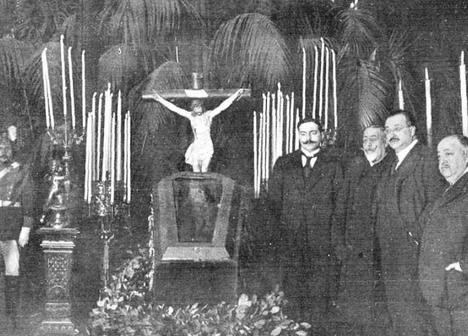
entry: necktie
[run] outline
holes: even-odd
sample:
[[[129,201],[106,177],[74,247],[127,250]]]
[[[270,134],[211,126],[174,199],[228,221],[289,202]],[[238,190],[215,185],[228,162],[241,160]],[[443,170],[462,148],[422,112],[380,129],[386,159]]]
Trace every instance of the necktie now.
[[[304,156],[306,159],[306,161],[304,167],[303,166],[304,175],[307,179],[310,175],[311,171],[311,165],[310,167],[311,160],[316,156],[308,156],[304,155]]]
[[[392,163],[391,170],[391,175],[393,175],[397,170],[398,160],[396,160]]]

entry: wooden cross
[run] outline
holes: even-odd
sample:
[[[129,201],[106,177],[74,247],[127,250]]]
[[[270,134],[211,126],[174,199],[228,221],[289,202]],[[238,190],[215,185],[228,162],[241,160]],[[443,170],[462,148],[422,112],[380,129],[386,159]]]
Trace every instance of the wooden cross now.
[[[192,89],[182,89],[162,90],[157,92],[160,96],[166,99],[179,99],[202,100],[216,98],[226,98],[232,95],[240,89],[203,89],[203,78],[202,74],[198,73],[192,73]],[[242,89],[242,92],[239,97],[251,97],[251,89]],[[146,91],[142,93],[142,97],[144,98],[152,95],[153,91]]]

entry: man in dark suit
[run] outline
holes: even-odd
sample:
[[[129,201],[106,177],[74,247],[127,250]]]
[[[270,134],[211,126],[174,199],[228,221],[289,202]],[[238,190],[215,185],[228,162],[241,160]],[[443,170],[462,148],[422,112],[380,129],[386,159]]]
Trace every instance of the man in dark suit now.
[[[382,179],[378,189],[377,202],[377,232],[381,249],[382,274],[384,279],[388,310],[390,315],[393,331],[396,335],[407,336],[430,335],[434,332],[429,309],[422,296],[418,283],[418,261],[419,251],[423,230],[419,223],[421,215],[425,209],[442,191],[444,182],[438,172],[435,157],[428,148],[422,145],[415,136],[416,129],[414,120],[410,113],[399,110],[394,112],[386,119],[385,126],[386,137],[389,145],[395,152],[396,158],[386,177]]]
[[[440,172],[448,183],[446,191],[438,198],[430,209],[426,211],[424,217],[425,229],[423,235],[419,268],[419,276],[420,284],[424,297],[431,306],[439,336],[465,335],[468,331],[468,252],[467,248],[468,238],[468,176],[467,172],[468,158],[468,137],[453,135],[441,140],[438,146],[439,168]]]
[[[286,297],[290,303],[290,310],[287,316],[310,322],[318,334],[324,330],[329,306],[336,290],[336,263],[331,236],[332,232],[332,223],[342,226],[343,210],[336,202],[337,196],[342,180],[342,171],[340,162],[337,156],[322,148],[323,132],[319,122],[309,117],[299,121],[297,127],[301,149],[281,157],[276,162],[269,183],[269,203],[272,216],[271,231],[275,235],[272,244],[276,246],[281,269],[282,283]]]
[[[354,330],[353,335],[381,335],[385,320],[382,307],[383,296],[382,287],[379,282],[380,262],[380,252],[376,243],[375,224],[375,218],[372,210],[375,199],[377,186],[383,174],[390,167],[393,156],[386,151],[387,144],[383,126],[374,125],[366,128],[363,133],[363,153],[353,158],[347,166],[345,172],[345,182],[339,196],[340,201],[346,203],[345,222],[345,241],[347,252],[342,258],[342,264],[340,276],[340,288],[336,307],[337,319],[344,322],[344,328],[348,334],[349,330]]]

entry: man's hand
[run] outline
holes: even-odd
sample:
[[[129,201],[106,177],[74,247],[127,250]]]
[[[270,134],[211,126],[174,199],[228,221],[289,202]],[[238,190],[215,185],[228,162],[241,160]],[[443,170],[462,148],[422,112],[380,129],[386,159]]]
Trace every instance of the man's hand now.
[[[455,270],[459,272],[463,272],[460,265],[460,262],[455,262],[457,263],[453,263],[449,265],[445,268],[446,271]]]
[[[21,229],[20,235],[19,236],[18,243],[20,247],[24,247],[28,242],[29,240],[30,228],[28,227],[24,227],[24,225]]]

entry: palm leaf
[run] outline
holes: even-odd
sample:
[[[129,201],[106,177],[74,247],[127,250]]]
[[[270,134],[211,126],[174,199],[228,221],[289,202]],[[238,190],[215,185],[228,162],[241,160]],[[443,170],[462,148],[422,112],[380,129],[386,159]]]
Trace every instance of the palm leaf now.
[[[163,64],[148,75],[147,78],[134,88],[132,90],[130,94],[130,99],[131,108],[135,113],[135,117],[141,121],[135,121],[142,126],[141,133],[148,133],[153,134],[164,124],[174,119],[174,114],[161,106],[161,104],[151,101],[141,99],[141,95],[143,91],[152,90],[161,90],[180,89],[188,87],[187,77],[179,63],[170,61]]]
[[[61,115],[62,107],[62,92],[61,69],[60,44],[56,41],[47,43],[37,50],[26,67],[25,74],[25,79],[27,87],[28,95],[30,98],[30,103],[32,106],[36,106],[36,112],[42,114],[44,110],[43,72],[42,70],[41,55],[43,49],[47,47],[47,59],[49,71],[50,84],[52,97],[52,102],[54,113],[56,120],[56,124],[59,124],[59,120]]]
[[[107,83],[111,83],[113,90],[121,90],[126,93],[133,85],[133,82],[141,77],[143,69],[140,66],[138,59],[139,53],[136,49],[124,44],[119,44],[111,47],[104,53],[100,57],[98,63],[98,87],[103,88],[107,86]]]
[[[257,80],[271,86],[284,79],[290,70],[289,55],[285,42],[282,36],[270,19],[264,15],[253,13],[239,15],[223,24],[216,33],[212,42],[211,63],[220,63],[224,65],[228,68],[238,70],[241,80]],[[234,74],[233,70],[225,76],[230,79]]]
[[[116,33],[116,38],[126,44],[131,44],[133,43],[140,44],[150,40],[155,33],[162,32],[169,32],[179,27],[180,21],[180,17],[185,13],[190,13],[196,15],[194,8],[188,0],[160,0],[156,1],[150,0],[120,0],[107,2],[101,15],[102,19],[101,24],[109,22],[111,26],[110,30]]]
[[[34,52],[34,48],[32,44],[25,42],[19,41],[11,37],[0,38],[0,81],[6,85],[16,85],[22,82],[22,74],[25,68],[27,62]]]
[[[342,94],[342,101],[346,102],[348,117],[356,120],[352,124],[357,125],[361,130],[370,125],[382,123],[385,118],[387,113],[386,100],[388,93],[388,85],[382,77],[374,63],[369,61],[361,60],[348,60],[345,70],[345,79],[343,83]]]
[[[377,44],[377,40],[380,34],[380,30],[373,15],[369,12],[367,10],[354,8],[349,8],[341,11],[338,15],[338,21],[341,22],[341,44],[347,47],[350,54],[362,58],[367,58],[369,55],[375,48]]]

